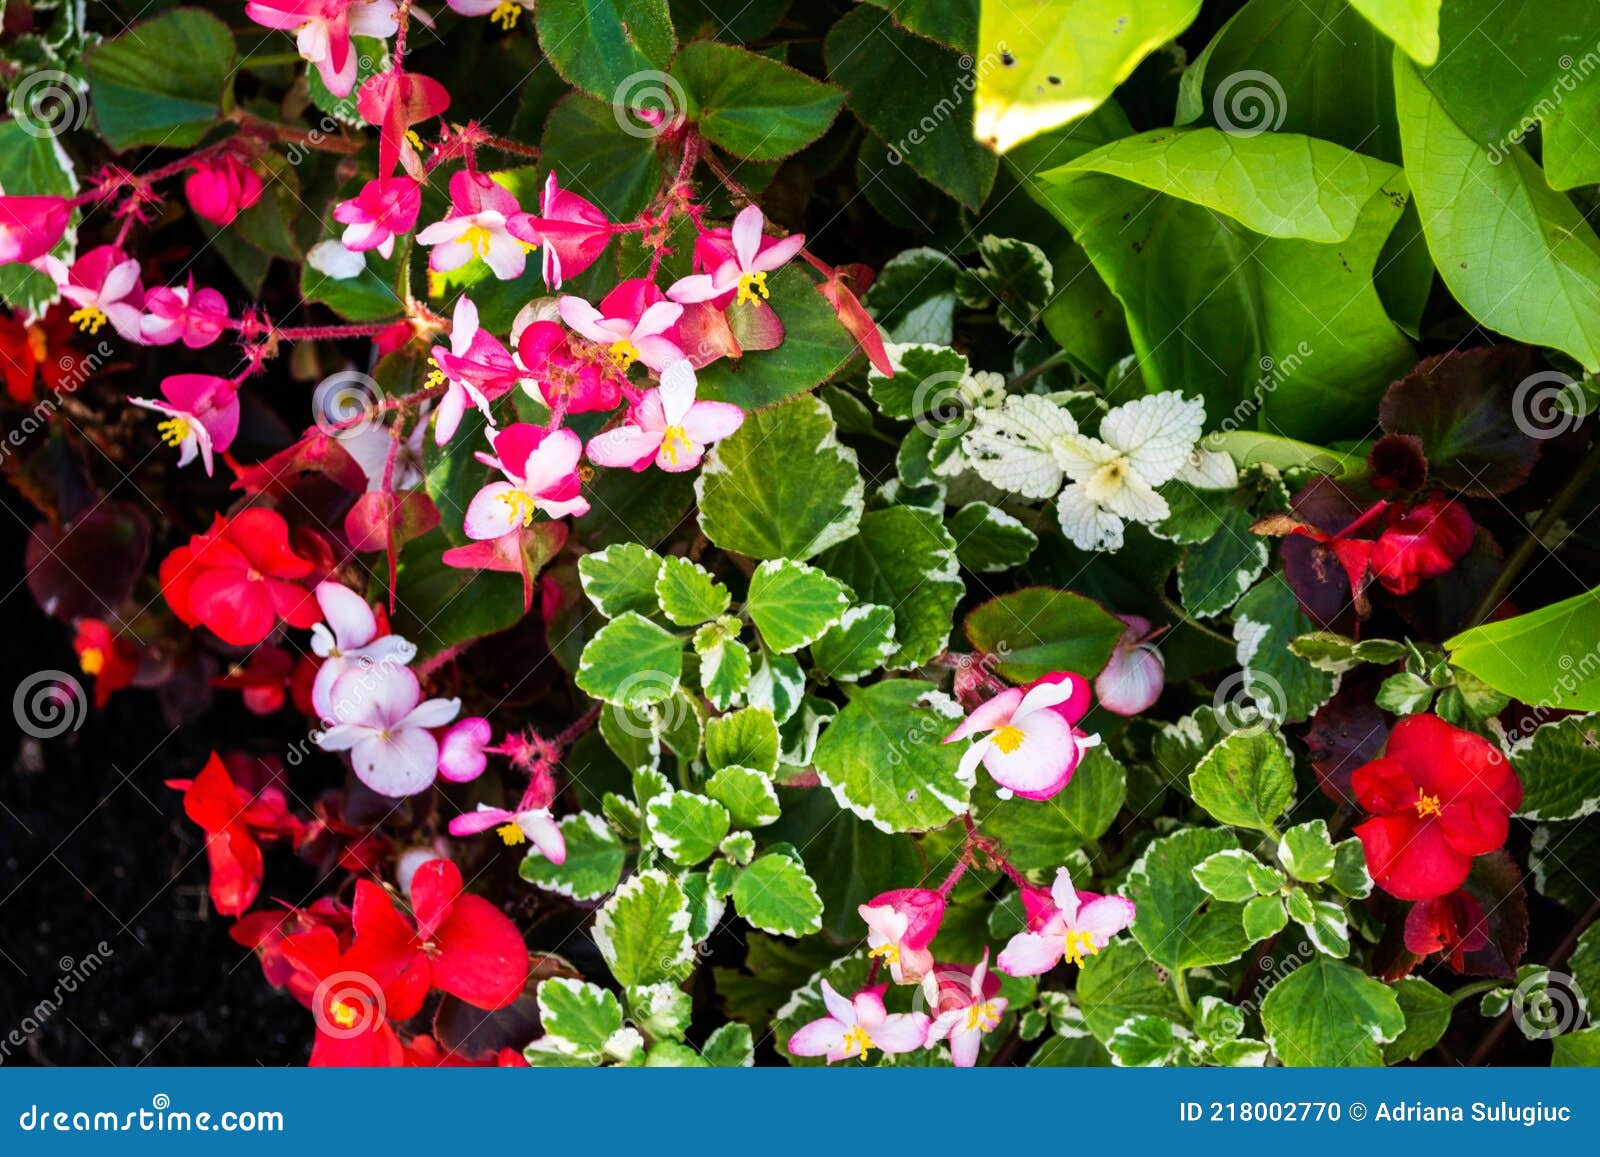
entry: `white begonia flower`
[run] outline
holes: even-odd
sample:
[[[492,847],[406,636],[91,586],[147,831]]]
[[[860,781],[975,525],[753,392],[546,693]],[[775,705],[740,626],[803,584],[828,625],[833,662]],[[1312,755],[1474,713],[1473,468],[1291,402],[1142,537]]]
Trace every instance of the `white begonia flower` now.
[[[351,251],[338,240],[328,239],[317,243],[307,252],[307,264],[332,280],[347,280],[360,275],[366,269],[366,258],[364,253]]]
[[[1189,463],[1204,422],[1204,402],[1199,399],[1185,399],[1177,391],[1145,396],[1110,410],[1101,423],[1099,440],[1079,434],[1055,440],[1051,445],[1064,472],[1072,481],[1057,497],[1058,516],[1064,532],[1080,549],[1091,550],[1120,548],[1125,521],[1155,523],[1170,515],[1168,503],[1155,489],[1176,477]]]
[[[1001,408],[979,410],[974,414],[973,426],[963,437],[964,454],[978,475],[993,486],[1028,498],[1043,499],[1054,496],[1062,486],[1065,473],[1056,448],[1068,439],[1080,438],[1076,422],[1069,412],[1049,399],[1037,394],[1010,395]]]
[[[1239,480],[1237,469],[1232,457],[1224,451],[1210,450],[1197,446],[1191,453],[1187,462],[1177,475],[1177,480],[1201,490],[1232,490],[1238,486]]]

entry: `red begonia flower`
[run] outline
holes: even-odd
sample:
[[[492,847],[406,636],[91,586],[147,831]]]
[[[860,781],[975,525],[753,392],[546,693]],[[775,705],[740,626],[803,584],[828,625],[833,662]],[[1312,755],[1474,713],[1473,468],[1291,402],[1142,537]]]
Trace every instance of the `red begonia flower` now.
[[[1500,848],[1508,837],[1509,817],[1521,803],[1522,787],[1508,759],[1488,740],[1452,725],[1429,713],[1404,718],[1391,730],[1384,755],[1353,772],[1352,787],[1358,803],[1374,817],[1354,829],[1364,848],[1369,870],[1379,886],[1400,899],[1425,900],[1451,893],[1465,881],[1475,857]]]
[[[164,597],[176,615],[189,626],[204,625],[230,645],[251,645],[267,638],[280,619],[295,627],[309,628],[319,622],[322,615],[305,582],[313,576],[314,563],[291,548],[287,523],[277,512],[263,508],[250,508],[228,520],[219,516],[211,529],[170,553],[159,568]]]
[[[464,893],[460,869],[450,860],[434,859],[422,865],[413,878],[411,891],[422,949],[430,961],[433,986],[485,1010],[506,1007],[520,997],[530,968],[526,946],[514,923],[487,899]]]
[[[305,830],[303,824],[289,812],[285,797],[280,788],[268,785],[254,794],[241,790],[221,758],[214,753],[194,780],[167,780],[167,786],[184,791],[184,813],[206,833],[206,850],[211,869],[210,896],[219,914],[237,916],[251,906],[259,892],[264,870],[260,843],[287,837],[297,842]]]
[[[1461,505],[1439,496],[1433,496],[1392,520],[1379,537],[1372,549],[1370,562],[1373,575],[1385,589],[1396,595],[1408,595],[1423,581],[1448,573],[1471,549],[1475,532],[1473,520]]]
[[[94,678],[94,703],[97,708],[103,708],[112,693],[130,685],[139,669],[140,649],[131,641],[119,636],[102,620],[85,618],[77,621],[74,645],[82,672]]]
[[[1465,954],[1484,947],[1489,941],[1487,919],[1479,902],[1463,889],[1423,901],[1414,905],[1407,914],[1404,927],[1404,941],[1406,950],[1420,957],[1439,952],[1445,953],[1452,968],[1459,972],[1463,967]]]

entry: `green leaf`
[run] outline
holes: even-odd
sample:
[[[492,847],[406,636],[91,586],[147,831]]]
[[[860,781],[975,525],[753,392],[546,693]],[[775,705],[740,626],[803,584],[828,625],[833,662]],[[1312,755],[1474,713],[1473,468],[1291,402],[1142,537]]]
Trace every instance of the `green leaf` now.
[[[1275,572],[1240,599],[1233,610],[1237,660],[1245,673],[1230,714],[1236,724],[1273,720],[1296,722],[1307,718],[1333,695],[1336,678],[1289,651],[1289,641],[1310,631],[1313,624],[1301,609],[1293,590]]]
[[[1287,1066],[1380,1066],[1383,1061],[1382,1046],[1396,1040],[1407,1026],[1394,990],[1349,965],[1320,954],[1275,984],[1262,1003],[1261,1014],[1266,1036],[1280,1062]]]
[[[1358,839],[1352,837],[1335,846],[1335,863],[1330,882],[1339,893],[1350,898],[1362,899],[1369,895],[1374,885],[1366,865],[1364,850]]]
[[[740,1022],[726,1022],[719,1026],[706,1040],[701,1052],[704,1059],[715,1067],[751,1067],[754,1063],[754,1046],[750,1027]]]
[[[731,816],[734,824],[742,828],[754,828],[773,823],[781,816],[780,804],[772,779],[768,776],[747,767],[727,766],[715,772],[706,783],[707,794],[724,805]]]
[[[1258,942],[1276,935],[1287,925],[1288,918],[1283,899],[1276,895],[1262,895],[1249,900],[1245,903],[1242,921],[1246,936],[1253,942]]]
[[[815,670],[833,679],[852,682],[885,666],[896,650],[894,613],[891,607],[870,603],[848,608],[836,623],[811,645],[811,658]]]
[[[444,564],[442,555],[452,545],[441,529],[437,527],[407,543],[399,555],[396,586],[396,609],[392,619],[393,630],[416,643],[421,657],[431,656],[450,647],[502,631],[520,621],[523,608],[520,579],[517,575],[460,569]]]
[[[938,413],[960,394],[960,385],[970,372],[967,356],[945,345],[928,343],[904,343],[887,347],[895,373],[887,377],[874,368],[868,375],[868,391],[873,402],[885,416],[907,420]]]
[[[791,155],[818,139],[833,121],[843,101],[843,93],[778,62],[734,46],[701,40],[686,45],[673,62],[671,75],[681,83],[688,100],[687,113],[707,139],[737,156],[756,161],[776,161]]]
[[[1266,569],[1270,556],[1266,540],[1250,531],[1252,518],[1248,510],[1228,500],[1228,496],[1216,495],[1216,501],[1221,513],[1220,526],[1208,539],[1187,549],[1178,567],[1178,585],[1183,607],[1190,614],[1199,617],[1213,617],[1230,609]]]
[[[634,543],[617,543],[597,552],[585,555],[578,562],[579,574],[585,594],[598,610],[608,618],[616,618],[627,613],[654,614],[660,606],[655,586],[662,573],[663,559],[655,552]]]
[[[1512,761],[1523,786],[1523,801],[1517,815],[1533,820],[1576,820],[1600,811],[1600,715],[1568,716],[1538,728],[1512,751]]]
[[[549,1041],[557,1050],[575,1055],[599,1055],[605,1051],[612,1038],[623,1026],[623,1014],[621,1004],[613,993],[596,985],[565,977],[553,977],[540,983],[537,997],[541,1025]]]
[[[1256,896],[1258,891],[1249,865],[1260,863],[1249,852],[1235,848],[1221,851],[1208,856],[1192,869],[1195,880],[1206,893],[1219,900],[1235,903],[1245,902]]]
[[[739,311],[771,308],[783,326],[783,344],[776,350],[745,353],[742,357],[719,359],[698,372],[698,396],[704,399],[730,402],[748,410],[759,410],[812,390],[835,376],[857,357],[857,346],[807,272],[794,263],[770,275],[767,284],[772,295],[759,306],[730,306],[730,320],[737,332]]]
[[[1349,3],[1420,65],[1431,65],[1438,59],[1440,47],[1439,25],[1441,0],[1349,0]]]
[[[842,805],[886,832],[924,831],[939,827],[966,810],[973,781],[959,775],[960,745],[945,745],[940,742],[960,717],[960,708],[929,683],[908,679],[890,679],[859,690],[822,733],[813,756],[816,772]]]
[[[1076,995],[1086,1025],[1096,1038],[1105,1041],[1131,1016],[1142,1014],[1179,1020],[1183,1014],[1173,990],[1138,943],[1126,940],[1114,940],[1101,951],[1085,960],[1077,978]]]
[[[599,911],[593,927],[593,937],[614,977],[626,987],[684,979],[692,972],[695,962],[694,946],[689,934],[690,917],[687,898],[677,880],[661,871],[652,869],[639,873],[624,883]]]
[[[1138,907],[1131,931],[1153,961],[1170,970],[1227,963],[1239,958],[1251,943],[1243,931],[1241,906],[1212,900],[1194,879],[1193,868],[1215,853],[1238,847],[1231,833],[1221,829],[1186,829],[1153,842],[1129,871],[1124,892]]]
[[[865,301],[886,337],[896,342],[948,344],[951,340],[956,299],[954,286],[960,267],[947,255],[932,248],[915,248],[898,254],[886,263],[869,289]]]
[[[707,570],[686,558],[671,556],[662,560],[660,573],[653,586],[661,608],[669,620],[680,626],[694,626],[720,616],[729,606],[731,594]]]
[[[52,136],[36,136],[29,123],[15,117],[0,123],[0,187],[9,195],[42,195],[73,196],[78,190],[71,159]],[[14,263],[0,267],[0,294],[15,310],[41,314],[59,294],[49,275],[28,265]],[[72,255],[71,231],[53,250],[54,255],[67,259]],[[38,99],[58,90],[46,85]]]
[[[726,710],[745,693],[751,678],[751,658],[749,648],[737,638],[739,625],[738,619],[725,619],[701,628],[695,635],[694,647],[699,660],[699,675],[702,688],[713,705],[720,710]]]
[[[602,209],[612,220],[631,220],[645,209],[664,179],[652,137],[623,129],[626,117],[608,103],[570,92],[553,107],[546,121],[540,147],[541,169],[556,172],[562,185],[569,188],[577,180],[576,191]]]
[[[850,601],[840,583],[821,570],[785,558],[763,562],[752,576],[745,608],[767,647],[780,654],[788,654],[810,644],[838,622]]]
[[[1178,1040],[1174,1023],[1165,1018],[1140,1014],[1132,1017],[1118,1026],[1106,1043],[1116,1065],[1128,1067],[1157,1067],[1167,1061],[1177,1046]]]
[[[1348,918],[1342,905],[1334,901],[1319,900],[1311,902],[1310,918],[1303,920],[1296,916],[1297,921],[1301,924],[1308,938],[1318,950],[1330,956],[1341,958],[1348,956],[1350,949]],[[1291,895],[1296,896],[1303,894],[1297,891]]]
[[[778,765],[779,735],[773,712],[767,707],[751,707],[707,720],[705,740],[706,760],[713,770],[732,767],[753,769],[768,775],[775,773]]]
[[[996,573],[1024,565],[1038,544],[1038,537],[1017,519],[994,506],[981,502],[972,502],[962,507],[948,519],[948,528],[957,545],[957,554],[962,566],[979,573]]]
[[[677,691],[682,675],[683,641],[666,630],[633,612],[627,612],[602,628],[584,648],[575,680],[579,687],[592,696],[625,707],[635,707],[663,701]]]
[[[1529,613],[1477,626],[1444,641],[1452,665],[1470,673],[1489,686],[1531,706],[1552,707],[1568,710],[1600,711],[1600,670],[1592,663],[1574,663],[1571,656],[1587,656],[1600,650],[1600,586],[1587,592]],[[1551,656],[1557,656],[1559,675],[1551,671]]]
[[[628,1011],[633,1022],[653,1040],[659,1041],[665,1038],[681,1041],[689,1024],[692,1008],[691,996],[673,984],[653,984],[630,989],[627,994]]]
[[[823,906],[815,884],[797,860],[782,854],[770,854],[759,858],[740,874],[733,888],[733,901],[736,912],[753,926],[767,932],[796,937],[820,930]]]
[[[1295,784],[1292,765],[1284,740],[1274,731],[1251,729],[1230,733],[1202,758],[1189,778],[1190,791],[1195,801],[1222,824],[1274,833],[1276,819],[1292,804]]]
[[[1000,840],[1012,862],[1023,871],[1054,871],[1075,851],[1107,832],[1126,800],[1126,769],[1103,745],[1088,749],[1066,788],[1049,800],[999,799],[986,787],[976,794],[982,831]]]
[[[1107,99],[1147,55],[1174,39],[1199,16],[1200,0],[1042,0],[1026,5],[986,3],[982,6],[978,42],[981,67],[977,91],[975,136],[1001,154],[1040,133],[1085,116]]]
[[[1017,239],[986,235],[979,240],[978,252],[983,267],[963,270],[957,275],[956,288],[958,299],[969,308],[986,312],[992,310],[1002,329],[1013,335],[1032,333],[1040,315],[1052,298],[1054,288],[1051,264],[1041,249],[1029,242]]]
[[[1600,1026],[1564,1033],[1554,1039],[1551,1067],[1600,1067]]]
[[[868,6],[860,6],[840,19],[828,33],[824,48],[830,79],[846,90],[851,111],[891,147],[891,159],[898,156],[927,181],[976,210],[988,197],[998,169],[998,160],[974,139],[972,131],[973,58],[903,31]]]
[[[862,516],[864,488],[855,453],[839,444],[832,415],[824,403],[809,394],[748,416],[738,431],[716,445],[708,455],[696,486],[703,531],[717,546],[758,559],[806,559],[854,534]]]
[[[523,879],[540,887],[575,900],[588,901],[600,899],[615,889],[625,865],[626,851],[609,826],[599,817],[589,813],[581,813],[563,817],[559,822],[566,849],[566,858],[560,866],[555,864],[532,848],[520,864],[520,874]]]
[[[965,620],[965,632],[974,649],[996,658],[995,669],[1002,675],[1017,682],[1029,682],[1051,672],[1073,671],[1089,679],[1100,673],[1125,629],[1122,623],[1090,599],[1074,593],[1042,587],[1031,587],[994,598],[976,608]]]
[[[540,47],[558,73],[569,83],[603,101],[620,104],[639,97],[640,75],[654,73],[658,84],[677,44],[666,0],[541,0],[534,13]]]
[[[1552,189],[1538,165],[1515,143],[1497,155],[1474,139],[1434,96],[1410,62],[1396,56],[1395,89],[1406,162],[1430,251],[1450,292],[1479,322],[1512,338],[1563,350],[1593,372],[1600,369],[1600,238],[1566,196]]]
[[[1320,140],[1280,132],[1239,137],[1211,128],[1155,131],[1113,142],[1030,181],[1029,192],[1066,225],[1123,306],[1146,388],[1203,394],[1213,423],[1227,414],[1233,426],[1254,425],[1296,437],[1366,433],[1356,415],[1369,413],[1386,386],[1416,361],[1411,346],[1387,315],[1371,278],[1380,254],[1406,203],[1405,177],[1396,167]],[[1331,332],[1324,321],[1338,315],[1341,325]]]
[[[763,646],[758,652],[750,678],[747,700],[751,706],[766,707],[780,724],[786,723],[800,706],[805,691],[805,675],[797,660],[790,656],[773,654]]]
[[[1315,883],[1329,879],[1335,872],[1336,852],[1328,832],[1326,821],[1319,819],[1291,827],[1284,834],[1278,845],[1278,858],[1293,879]]]
[[[226,24],[211,13],[193,8],[179,8],[128,28],[121,35],[87,49],[83,65],[89,81],[96,124],[111,148],[119,152],[141,144],[183,148],[198,144],[232,103],[231,81],[236,55],[235,41]]]
[[[674,862],[688,867],[699,864],[712,855],[729,831],[730,819],[729,810],[715,800],[687,791],[674,791],[653,797],[644,810],[651,841]]]
[[[954,542],[936,512],[900,506],[868,512],[860,518],[858,534],[827,551],[817,563],[831,575],[847,584],[859,602],[888,606],[893,610],[895,649],[883,665],[893,670],[919,666],[943,651],[948,641],[954,608],[966,589],[959,577]]]

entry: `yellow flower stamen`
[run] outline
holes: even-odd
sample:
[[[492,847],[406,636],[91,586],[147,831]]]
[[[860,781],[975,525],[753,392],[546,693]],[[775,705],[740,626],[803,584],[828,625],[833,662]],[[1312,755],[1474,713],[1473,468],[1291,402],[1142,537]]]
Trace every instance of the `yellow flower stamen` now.
[[[501,495],[499,499],[511,509],[513,521],[518,521],[524,527],[530,526],[536,510],[535,500],[529,495],[519,490],[511,490]]]
[[[525,254],[532,254],[538,247],[538,242],[532,242],[519,239],[514,239]]]
[[[79,657],[80,666],[84,673],[93,676],[98,676],[104,668],[105,656],[101,648],[91,647],[85,649]]]
[[[999,1020],[997,1011],[992,1003],[982,1002],[968,1007],[965,1027],[968,1031],[979,1030],[988,1033]]]
[[[520,826],[514,822],[509,822],[496,828],[496,833],[506,846],[517,846],[525,841],[526,836]]]
[[[895,945],[886,943],[871,949],[868,957],[881,957],[889,964],[893,965],[900,963],[900,949]]]
[[[521,14],[521,7],[512,0],[503,0],[490,14],[490,21],[498,25],[503,31],[509,32],[516,27]]]
[[[737,303],[750,303],[758,306],[762,305],[762,300],[770,297],[766,284],[766,272],[746,272],[741,274],[738,284]]]
[[[157,429],[164,442],[173,447],[179,447],[190,435],[191,430],[190,424],[186,418],[179,416],[174,416],[158,424]]]
[[[1065,936],[1064,958],[1077,965],[1082,966],[1085,957],[1097,954],[1101,949],[1094,943],[1091,932],[1079,930],[1069,930]]]
[[[874,1042],[866,1030],[860,1026],[856,1025],[847,1030],[843,1038],[843,1049],[845,1057],[849,1057],[853,1050],[862,1060],[866,1058],[869,1049],[876,1047]]]
[[[475,257],[482,259],[488,256],[492,237],[488,229],[479,225],[472,225],[456,238],[456,242],[469,245]]]
[[[692,452],[693,444],[683,427],[679,425],[670,425],[663,431],[660,451],[661,455],[669,464],[678,465],[681,456]]]
[[[408,129],[405,134],[408,142],[414,149],[420,152],[424,149],[424,142],[418,133],[413,129]]]
[[[336,1025],[343,1029],[354,1028],[361,1018],[361,1010],[354,1002],[344,1000],[340,1000],[333,1003],[330,1008],[330,1017]]]
[[[1001,727],[995,731],[992,738],[994,746],[1002,753],[1008,755],[1014,753],[1023,743],[1025,735],[1021,729],[1010,723]]]
[[[34,325],[27,328],[27,341],[30,352],[36,362],[42,362],[48,357],[48,337],[42,326]]]
[[[102,310],[93,306],[85,306],[69,314],[69,321],[78,325],[79,329],[92,335],[98,334],[99,330],[107,323],[108,317]]]
[[[1429,795],[1419,790],[1419,795],[1414,806],[1419,818],[1424,818],[1433,815],[1439,815],[1443,811],[1438,795]]]
[[[425,387],[434,388],[445,385],[447,381],[447,376],[439,367],[435,359],[429,358],[427,364],[432,368],[425,381]]]
[[[622,372],[626,372],[639,357],[640,353],[638,347],[629,339],[620,339],[609,345],[607,353],[614,366]]]

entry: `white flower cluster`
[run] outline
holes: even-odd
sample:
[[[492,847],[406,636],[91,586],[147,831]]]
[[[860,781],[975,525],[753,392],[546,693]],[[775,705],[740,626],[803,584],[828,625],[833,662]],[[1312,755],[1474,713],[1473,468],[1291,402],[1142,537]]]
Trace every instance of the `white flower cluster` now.
[[[1039,395],[1012,395],[1001,408],[977,410],[962,445],[966,462],[988,483],[1026,498],[1055,498],[1063,533],[1085,551],[1120,549],[1126,521],[1155,524],[1169,517],[1169,505],[1156,489],[1174,478],[1204,489],[1229,489],[1237,485],[1237,472],[1228,454],[1198,448],[1205,416],[1203,401],[1167,392],[1145,396],[1109,410],[1101,421],[1098,438],[1081,432],[1074,417],[1054,399]]]

